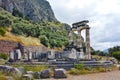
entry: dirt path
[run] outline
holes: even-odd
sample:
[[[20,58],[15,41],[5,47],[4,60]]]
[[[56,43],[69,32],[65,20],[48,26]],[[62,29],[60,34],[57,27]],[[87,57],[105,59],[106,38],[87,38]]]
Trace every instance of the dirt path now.
[[[41,79],[44,80],[120,80],[120,71],[111,71],[113,72],[100,73],[90,74],[77,76],[69,75],[68,78],[64,79],[56,79],[52,78],[48,79]]]

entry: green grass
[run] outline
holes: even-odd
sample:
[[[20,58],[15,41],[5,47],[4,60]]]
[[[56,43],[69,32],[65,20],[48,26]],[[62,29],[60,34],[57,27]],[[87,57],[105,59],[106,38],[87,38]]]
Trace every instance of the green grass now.
[[[12,65],[15,67],[24,67],[26,71],[28,71],[39,72],[43,70],[48,69],[48,66],[46,65]]]
[[[75,68],[71,69],[68,73],[74,75],[87,74],[89,73],[89,71],[84,69],[83,70],[73,69]]]
[[[24,67],[26,71],[35,71],[33,72],[41,71],[49,68],[45,65],[36,65],[34,66],[22,66]]]

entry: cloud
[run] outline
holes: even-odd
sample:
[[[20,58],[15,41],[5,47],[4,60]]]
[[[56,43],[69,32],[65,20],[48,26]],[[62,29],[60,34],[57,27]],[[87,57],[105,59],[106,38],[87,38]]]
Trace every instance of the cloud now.
[[[98,49],[104,50],[105,49],[109,47],[115,46],[116,45],[120,45],[120,24],[119,26],[120,18],[120,0],[48,0],[52,6],[53,9],[57,18],[62,22],[70,24],[83,20],[89,20],[90,22],[89,24],[91,28],[90,32],[91,36],[91,44],[93,48]]]

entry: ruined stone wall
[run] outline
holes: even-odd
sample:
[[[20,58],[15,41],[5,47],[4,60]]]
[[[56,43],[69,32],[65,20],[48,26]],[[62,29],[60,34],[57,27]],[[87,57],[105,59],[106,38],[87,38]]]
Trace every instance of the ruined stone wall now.
[[[17,48],[18,48],[18,44],[19,43],[10,41],[0,40],[0,53],[7,53],[7,54],[11,51]]]
[[[47,52],[48,51],[46,47],[42,46],[23,46],[22,49],[23,53],[28,53],[29,49],[32,53],[36,52],[40,52],[39,53],[43,52]]]
[[[10,41],[0,40],[0,53],[5,53],[9,54],[9,52],[15,50],[16,49],[20,49],[22,53],[22,55],[26,53],[28,53],[29,50],[29,48],[32,53],[37,52],[41,53],[42,52],[47,52],[48,50],[46,47],[42,46],[24,46],[19,43]]]

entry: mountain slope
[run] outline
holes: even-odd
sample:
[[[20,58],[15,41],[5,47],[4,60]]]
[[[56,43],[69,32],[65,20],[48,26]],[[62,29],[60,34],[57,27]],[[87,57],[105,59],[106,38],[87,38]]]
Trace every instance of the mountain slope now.
[[[57,19],[55,17],[50,5],[48,1],[44,0],[0,0],[0,6],[9,12],[15,15],[16,16],[18,16],[23,17],[23,16],[28,19],[32,20],[36,22],[40,22],[41,20],[50,21],[57,21]]]
[[[27,38],[32,37],[37,38],[37,43],[38,41],[41,45],[41,43],[47,47],[54,48],[58,47],[62,47],[66,45],[67,43],[68,45],[68,31],[66,31],[70,29],[70,26],[69,25],[58,22],[53,22],[43,21],[38,23],[36,22],[28,21],[23,18],[19,18],[19,17],[12,16],[12,14],[8,12],[1,8],[0,9],[0,27],[4,28],[6,31],[7,32],[11,34],[11,33],[14,34],[13,37],[9,37],[12,38],[9,40],[12,40],[17,37],[21,36],[24,36],[25,38],[29,37]],[[6,34],[7,35],[3,36],[1,40],[4,39],[8,40],[9,36]],[[31,41],[31,43],[26,45],[31,45],[32,43],[33,42],[33,46],[34,45],[34,41],[33,41]],[[26,44],[23,39],[22,43]],[[21,39],[16,39],[16,41],[19,40]],[[16,37],[14,37],[15,35]]]

